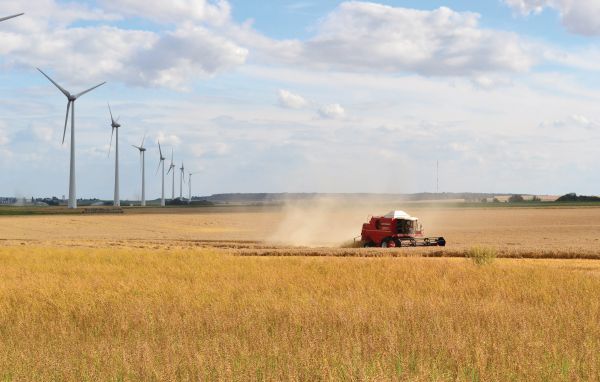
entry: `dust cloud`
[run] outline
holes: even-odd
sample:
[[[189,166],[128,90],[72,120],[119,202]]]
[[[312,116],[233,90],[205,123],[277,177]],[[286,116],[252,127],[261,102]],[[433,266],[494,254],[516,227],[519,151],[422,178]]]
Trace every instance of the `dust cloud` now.
[[[360,235],[362,224],[367,221],[368,215],[360,211],[365,208],[357,208],[345,201],[326,199],[316,199],[318,200],[289,202],[283,207],[281,220],[274,232],[268,239],[269,242],[298,246],[316,247],[323,246],[338,246],[351,241],[355,237]]]
[[[288,201],[283,208],[273,233],[267,236],[267,241],[276,244],[310,247],[338,247],[351,244],[354,238],[360,236],[362,224],[369,221],[370,217],[383,215],[393,210],[403,210],[413,216],[419,217],[420,221],[424,226],[427,234],[441,235],[445,226],[439,215],[439,207],[432,205],[425,208],[406,201],[394,201],[387,199],[379,199],[371,197],[363,199],[325,198],[299,201]]]

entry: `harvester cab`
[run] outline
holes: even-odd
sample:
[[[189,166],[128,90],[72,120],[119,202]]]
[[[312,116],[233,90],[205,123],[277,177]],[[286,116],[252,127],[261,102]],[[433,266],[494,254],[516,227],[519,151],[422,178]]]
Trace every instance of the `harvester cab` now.
[[[402,211],[396,210],[382,216],[375,216],[370,218],[369,222],[363,224],[361,235],[361,242],[364,247],[397,247],[410,246],[414,247],[419,246],[445,246],[446,242],[443,237],[425,237],[423,228],[418,219]]]

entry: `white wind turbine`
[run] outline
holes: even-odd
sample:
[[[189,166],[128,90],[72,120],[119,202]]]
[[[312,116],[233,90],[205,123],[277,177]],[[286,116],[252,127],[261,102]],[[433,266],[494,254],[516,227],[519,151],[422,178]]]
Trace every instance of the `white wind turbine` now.
[[[24,13],[21,13],[14,15],[1,18],[0,17],[0,22],[14,18],[24,15]]]
[[[180,199],[183,200],[183,193],[182,195],[183,184],[185,181],[185,168],[183,163],[182,161],[182,165],[180,169]]]
[[[171,200],[174,200],[175,198],[175,171],[176,166],[173,161],[173,148],[172,151],[171,162],[167,174],[173,172],[172,177],[172,196]]]
[[[165,175],[164,166],[164,162],[166,158],[163,156],[162,151],[160,144],[158,140],[159,152],[160,156],[159,163],[157,170],[157,173],[162,164],[162,184],[161,203],[161,207],[165,207],[165,194],[164,179]]]
[[[189,194],[188,203],[189,205],[192,201],[192,175],[194,175],[198,173],[199,172],[191,173],[191,172],[189,173],[188,184]]]
[[[70,152],[70,165],[69,188],[69,197],[68,208],[77,208],[76,188],[75,167],[75,101],[82,96],[87,93],[105,84],[106,82],[102,83],[82,92],[73,95],[59,85],[47,75],[42,70],[38,68],[38,70],[64,94],[68,100],[66,116],[62,142],[64,145],[64,143],[69,115],[69,111],[71,111],[71,129]]]
[[[142,184],[141,205],[142,207],[146,206],[145,189],[145,156],[146,148],[143,147],[145,139],[145,134],[143,138],[143,139],[140,145],[140,146],[131,145],[135,148],[139,150],[140,154],[141,164],[142,180]]]
[[[114,200],[113,205],[116,207],[120,207],[119,182],[119,129],[121,126],[118,122],[118,117],[116,121],[112,115],[112,111],[109,103],[108,106],[111,118],[111,128],[112,126],[111,139],[109,149],[109,156],[112,145],[112,140],[116,129],[116,136],[115,141],[116,145],[115,150],[115,172],[114,195]]]

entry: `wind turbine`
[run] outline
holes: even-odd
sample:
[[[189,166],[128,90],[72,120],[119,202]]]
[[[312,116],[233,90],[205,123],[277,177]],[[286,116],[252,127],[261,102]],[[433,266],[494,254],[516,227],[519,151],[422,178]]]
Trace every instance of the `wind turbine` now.
[[[171,162],[167,174],[173,172],[172,177],[172,199],[170,200],[174,200],[175,198],[175,173],[174,168],[175,170],[176,166],[173,161],[173,148],[172,151]]]
[[[1,18],[0,17],[0,22],[14,18],[24,15],[24,13],[21,13],[14,15]]]
[[[183,163],[182,161],[182,165],[180,169],[181,173],[180,174],[180,199],[183,200],[183,196],[182,192],[183,182],[185,182],[185,168]]]
[[[159,163],[157,170],[157,173],[160,168],[162,163],[162,184],[161,203],[161,207],[165,207],[165,201],[164,182],[164,178],[165,174],[164,169],[164,160],[167,159],[163,156],[162,151],[159,140],[158,143],[160,156]]]
[[[76,188],[75,169],[75,101],[85,94],[105,84],[106,82],[102,83],[82,92],[73,95],[59,85],[41,70],[42,69],[36,68],[65,95],[68,100],[65,124],[63,134],[62,145],[64,143],[69,115],[69,112],[72,106],[71,115],[71,128],[70,151],[70,165],[69,188],[69,197],[68,208],[77,208]]]
[[[145,134],[143,138],[143,139],[140,145],[140,146],[131,145],[134,147],[139,150],[140,154],[141,163],[142,179],[142,184],[141,205],[142,207],[146,206],[145,191],[145,156],[146,148],[143,147],[145,139]]]
[[[189,191],[189,195],[188,204],[191,204],[192,200],[192,175],[194,175],[198,173],[199,172],[193,173],[190,172],[189,175],[188,183]]]
[[[119,129],[121,126],[118,122],[118,117],[116,121],[113,117],[112,112],[109,103],[108,106],[111,118],[111,128],[112,126],[111,139],[109,149],[109,156],[112,144],[113,135],[116,129],[116,136],[115,143],[116,141],[115,156],[115,173],[114,196],[114,200],[113,205],[116,207],[120,207],[119,182]]]

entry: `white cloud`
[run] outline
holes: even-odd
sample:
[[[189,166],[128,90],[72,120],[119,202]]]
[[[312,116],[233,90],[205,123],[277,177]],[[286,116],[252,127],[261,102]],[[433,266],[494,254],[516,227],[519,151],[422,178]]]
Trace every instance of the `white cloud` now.
[[[39,140],[45,142],[49,142],[53,140],[55,136],[55,132],[52,128],[44,126],[33,126],[31,129],[33,136]]]
[[[591,120],[585,116],[577,114],[573,114],[564,119],[560,119],[551,121],[545,121],[540,124],[540,127],[545,128],[569,129],[574,127],[579,128],[591,129],[600,127],[600,124]]]
[[[373,3],[351,1],[342,3],[318,25],[316,35],[301,46],[297,60],[314,67],[348,70],[398,72],[406,71],[429,75],[447,76],[462,75],[468,76],[490,72],[520,72],[528,70],[533,64],[533,60],[517,34],[480,28],[478,13],[457,12],[445,7],[430,11],[426,11],[382,5]]]
[[[5,63],[9,66],[32,68],[38,66],[56,74],[63,81],[66,76],[71,82],[84,87],[91,81],[119,81],[127,84],[141,86],[157,86],[179,89],[189,88],[189,82],[233,69],[246,61],[248,50],[240,46],[214,26],[216,20],[226,20],[230,7],[225,1],[214,4],[202,1],[179,1],[174,3],[156,2],[156,7],[146,7],[146,11],[137,8],[142,2],[131,0],[124,4],[125,15],[146,18],[152,17],[154,11],[173,8],[170,21],[182,20],[171,30],[154,31],[138,29],[127,29],[106,25],[73,26],[74,22],[89,21],[108,21],[122,17],[106,10],[93,9],[71,3],[59,4],[54,0],[41,0],[35,4],[18,1],[27,14],[14,22],[3,24],[0,34],[0,54],[5,55]],[[106,1],[106,5],[112,10],[113,1]],[[187,11],[187,23],[183,21]],[[20,5],[11,5],[11,9]],[[0,11],[8,6],[0,7]]]
[[[559,12],[563,26],[568,30],[573,33],[590,36],[600,35],[600,3],[596,0],[503,0],[507,5],[524,15],[535,14],[539,13],[546,8],[550,8]]]
[[[549,5],[550,1],[546,0],[503,0],[508,6],[516,10],[520,13],[526,15],[533,13],[540,13],[545,7]]]
[[[302,96],[283,89],[278,90],[278,97],[279,105],[285,108],[294,109],[301,109],[308,106],[309,102]]]
[[[230,19],[231,7],[227,0],[222,0],[213,1],[205,0],[176,0],[172,1],[156,0],[100,0],[100,3],[107,9],[116,13],[120,13],[126,16],[143,17],[159,23],[169,23],[189,21],[202,21],[217,25],[225,23]]]
[[[182,141],[180,137],[174,134],[165,134],[165,133],[161,131],[156,136],[155,142],[160,142],[162,147],[163,152],[163,156],[167,154],[166,146],[178,146],[180,145]]]
[[[232,41],[218,35],[205,28],[196,26],[188,26],[166,34],[162,36],[146,50],[138,50],[129,63],[138,71],[136,78],[142,84],[149,84],[168,87],[187,87],[187,81],[197,77],[215,74],[232,69],[244,63],[248,54],[247,49],[241,47]],[[127,76],[124,80],[136,74],[127,69],[123,74]]]
[[[0,123],[0,146],[2,146],[8,144],[10,140],[9,139],[8,135],[5,130],[5,125],[2,123]]]
[[[340,119],[346,117],[346,111],[341,105],[336,103],[337,104],[333,104],[325,105],[318,109],[318,113],[321,118],[328,119]]]

